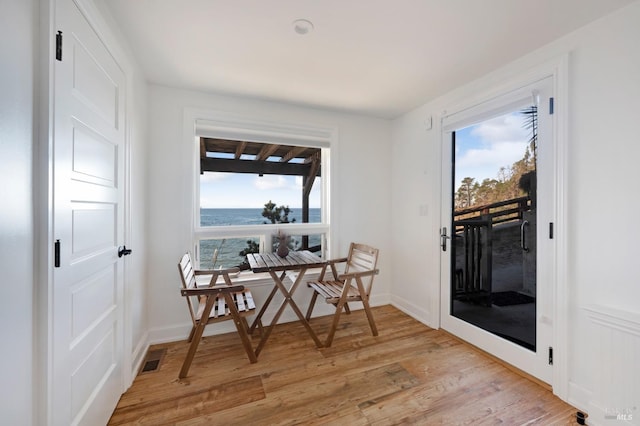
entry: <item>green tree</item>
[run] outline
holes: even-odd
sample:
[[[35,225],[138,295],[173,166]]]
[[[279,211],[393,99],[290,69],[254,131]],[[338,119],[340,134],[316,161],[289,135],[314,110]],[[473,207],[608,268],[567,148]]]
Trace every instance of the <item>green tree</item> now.
[[[461,209],[486,205],[523,196],[531,196],[533,207],[535,202],[537,147],[538,116],[536,105],[519,111],[525,116],[523,126],[531,132],[523,157],[508,167],[501,167],[497,172],[496,179],[484,179],[480,185],[472,177],[465,177],[455,194],[455,209]]]
[[[282,205],[278,207],[278,206],[270,200],[265,204],[263,209],[262,216],[268,219],[271,224],[282,223],[295,223],[295,217],[290,221],[288,217],[289,213],[291,213],[291,209],[287,206]],[[267,224],[266,220],[263,224]]]
[[[470,207],[475,204],[475,196],[479,186],[475,179],[471,177],[466,177],[462,179],[461,184],[456,193],[455,202],[456,207],[460,209]]]
[[[247,254],[254,253],[258,253],[259,251],[259,243],[253,240],[247,240],[247,247],[241,251],[239,252],[239,256],[246,257]]]
[[[491,204],[494,200],[496,189],[499,183],[496,179],[485,178],[478,188],[475,195],[476,205],[482,205]]]
[[[249,265],[247,260],[246,259],[247,254],[254,253],[259,253],[259,243],[253,240],[247,240],[247,247],[240,251],[239,254],[244,260],[243,261],[239,266],[241,270],[249,269]]]
[[[262,223],[266,224],[270,222],[271,224],[290,223],[295,223],[295,218],[289,220],[288,216],[291,212],[291,209],[287,206],[282,205],[278,206],[270,200],[264,204],[264,208],[261,215],[269,220],[269,222],[265,221]],[[252,240],[247,240],[247,247],[240,251],[239,255],[245,258],[248,253],[259,253],[259,244]],[[292,239],[289,243],[290,248],[295,249],[299,243]],[[244,269],[248,267],[246,259],[240,267]]]

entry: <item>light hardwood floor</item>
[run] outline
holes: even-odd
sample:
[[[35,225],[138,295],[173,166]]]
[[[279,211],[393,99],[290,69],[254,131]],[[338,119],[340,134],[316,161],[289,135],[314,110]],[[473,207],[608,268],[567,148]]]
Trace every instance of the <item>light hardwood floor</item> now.
[[[331,348],[317,349],[301,324],[295,323],[277,325],[256,364],[249,364],[237,333],[205,337],[199,347],[188,377],[180,382],[177,376],[188,347],[187,341],[154,346],[153,350],[166,348],[166,353],[157,371],[141,373],[121,399],[109,424],[256,425],[333,424],[337,425],[444,424],[562,425],[575,424],[576,409],[558,399],[548,390],[518,375],[479,351],[441,331],[430,329],[391,306],[373,308],[380,335],[372,337],[364,312],[360,310],[343,316]],[[311,319],[312,326],[323,338],[330,324],[330,317]]]

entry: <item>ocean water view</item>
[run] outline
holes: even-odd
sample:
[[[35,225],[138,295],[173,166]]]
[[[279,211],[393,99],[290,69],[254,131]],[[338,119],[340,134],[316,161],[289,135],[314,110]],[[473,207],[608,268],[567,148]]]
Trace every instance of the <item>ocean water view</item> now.
[[[266,223],[270,223],[268,219],[262,216],[263,208],[204,208],[200,210],[201,222],[201,226],[249,225],[254,225]],[[320,223],[321,219],[321,208],[309,208],[309,223]],[[302,222],[302,208],[291,208],[289,216],[290,223],[295,219],[296,224]]]
[[[259,235],[254,238],[249,237],[206,240],[201,240],[199,248],[200,256],[200,268],[205,269],[234,267],[243,264],[246,256],[239,254],[253,244],[259,245]],[[201,226],[255,225],[270,223],[268,219],[262,216],[263,208],[204,208],[200,210]],[[321,223],[321,208],[309,208],[309,223]],[[290,223],[295,219],[295,223],[302,223],[302,208],[291,208],[289,215]],[[290,249],[300,249],[302,235],[291,235]],[[309,246],[321,245],[321,239],[320,235],[309,235]],[[213,256],[216,249],[218,249],[217,257],[214,262]]]

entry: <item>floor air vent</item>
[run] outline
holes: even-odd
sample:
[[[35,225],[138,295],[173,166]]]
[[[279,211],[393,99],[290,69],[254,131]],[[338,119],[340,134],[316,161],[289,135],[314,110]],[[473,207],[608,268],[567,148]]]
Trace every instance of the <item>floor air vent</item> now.
[[[164,356],[167,349],[158,349],[156,350],[150,350],[148,351],[142,366],[142,368],[139,374],[143,374],[152,372],[157,371]]]

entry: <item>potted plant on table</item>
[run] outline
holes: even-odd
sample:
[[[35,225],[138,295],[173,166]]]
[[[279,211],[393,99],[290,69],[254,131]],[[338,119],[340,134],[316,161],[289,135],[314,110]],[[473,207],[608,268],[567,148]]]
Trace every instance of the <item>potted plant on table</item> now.
[[[289,253],[289,246],[290,236],[283,232],[284,231],[279,230],[277,235],[278,243],[277,252],[276,250],[277,255],[283,258],[287,256]]]

